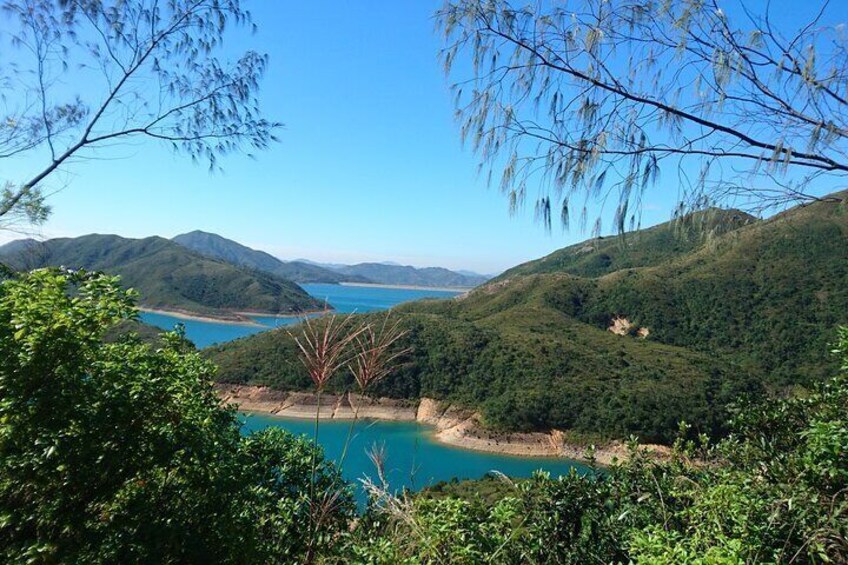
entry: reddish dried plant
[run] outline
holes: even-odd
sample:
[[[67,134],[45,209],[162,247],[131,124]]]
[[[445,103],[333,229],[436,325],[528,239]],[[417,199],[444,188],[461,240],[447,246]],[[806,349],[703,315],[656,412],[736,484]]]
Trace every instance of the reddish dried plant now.
[[[411,350],[408,348],[392,350],[393,345],[407,334],[406,330],[401,329],[399,320],[389,323],[389,314],[383,318],[382,324],[375,328],[375,324],[368,324],[355,336],[356,352],[349,367],[362,393],[370,386],[378,382],[391,373],[394,361]]]
[[[306,318],[301,336],[293,336],[294,340],[301,352],[300,358],[306,369],[318,392],[322,391],[332,376],[342,367],[350,363],[351,355],[349,345],[364,331],[364,327],[351,328],[351,316],[340,318],[334,315],[322,319],[318,324]]]

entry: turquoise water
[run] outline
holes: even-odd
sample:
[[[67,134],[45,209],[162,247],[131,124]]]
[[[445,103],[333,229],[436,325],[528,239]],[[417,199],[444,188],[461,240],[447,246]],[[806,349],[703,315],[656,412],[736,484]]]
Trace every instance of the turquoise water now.
[[[302,287],[311,295],[321,300],[325,300],[339,312],[344,313],[356,312],[361,313],[387,309],[401,303],[426,298],[450,298],[461,293],[456,291],[383,288],[324,284],[303,284]]]
[[[222,343],[257,333],[274,327],[274,320],[263,320],[261,326],[217,323],[183,319],[156,313],[142,312],[140,316],[141,320],[149,324],[171,331],[177,323],[185,326],[186,335],[197,347],[201,348],[218,343]],[[300,318],[279,318],[279,325],[286,325],[298,322]]]
[[[374,476],[374,466],[365,452],[375,444],[384,446],[386,457],[386,475],[392,489],[408,488],[416,490],[440,481],[481,477],[493,470],[515,477],[528,477],[534,470],[543,469],[555,475],[566,473],[573,467],[582,472],[589,470],[578,463],[562,459],[512,457],[464,450],[437,443],[430,436],[430,428],[415,423],[359,421],[343,468],[345,478],[358,486],[364,476]],[[302,285],[312,295],[328,302],[340,313],[367,312],[387,309],[403,302],[425,298],[448,298],[459,293],[447,291],[398,289],[317,284]],[[199,348],[243,337],[278,326],[297,323],[300,318],[254,317],[259,326],[214,323],[180,319],[162,314],[142,313],[141,320],[166,329],[172,329],[178,323],[184,324],[187,335]],[[307,420],[286,419],[252,413],[244,417],[244,433],[270,426],[278,426],[296,434],[312,436],[314,423]],[[320,442],[328,458],[338,462],[348,434],[350,422],[322,422],[319,434]],[[364,503],[364,492],[358,487],[357,495],[360,505]]]
[[[512,477],[529,477],[537,468],[555,475],[566,474],[573,468],[582,473],[589,472],[589,467],[566,459],[544,458],[526,458],[485,453],[454,448],[434,441],[430,434],[431,428],[412,422],[387,422],[362,420],[356,422],[353,436],[343,467],[344,478],[358,486],[357,497],[361,505],[364,501],[364,494],[359,486],[362,478],[376,476],[373,464],[366,453],[375,445],[384,447],[386,476],[392,490],[404,488],[417,490],[443,480],[479,478],[494,470]],[[271,426],[278,426],[297,435],[305,435],[311,438],[314,432],[314,421],[275,417],[261,414],[246,414],[244,418],[244,429],[246,433]],[[319,439],[328,459],[339,461],[349,430],[350,422],[321,421],[319,431]]]
[[[453,291],[419,290],[349,286],[325,284],[305,284],[301,286],[313,296],[328,303],[340,313],[357,312],[361,313],[387,309],[401,303],[424,298],[448,298],[460,293]],[[251,318],[261,325],[249,325],[229,324],[182,319],[162,314],[143,312],[141,316],[142,321],[170,331],[179,323],[185,326],[186,336],[200,348],[248,336],[275,327],[294,324],[300,321],[299,317],[256,316]]]

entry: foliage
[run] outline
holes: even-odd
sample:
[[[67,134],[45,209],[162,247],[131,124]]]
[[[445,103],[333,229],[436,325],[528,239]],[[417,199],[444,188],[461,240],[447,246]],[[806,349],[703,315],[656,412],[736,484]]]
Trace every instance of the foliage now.
[[[150,345],[155,348],[163,347],[168,342],[170,333],[161,328],[142,322],[137,319],[125,319],[112,326],[104,333],[103,340],[108,343],[115,342],[122,340],[139,340]],[[173,333],[176,333],[183,342],[186,348],[190,349],[195,347],[193,343],[184,335],[185,329],[182,324],[178,324],[174,329]]]
[[[210,383],[214,368],[186,346],[178,335],[168,334],[158,349],[129,336],[104,344],[103,333],[119,321],[134,317],[133,294],[120,289],[117,279],[103,275],[40,270],[0,283],[0,486],[0,557],[4,562],[145,563],[201,562],[208,563],[291,562],[300,560],[315,543],[335,537],[346,526],[352,511],[352,498],[332,464],[324,462],[311,444],[276,429],[243,437],[235,412],[221,408]],[[332,511],[325,512],[318,540],[310,536],[316,508],[308,493],[314,480],[316,491],[332,497]]]
[[[787,203],[811,202],[848,174],[846,153],[848,137],[848,47],[835,4],[796,6],[791,24],[782,29],[770,17],[768,3],[759,11],[743,6],[728,6],[718,0],[577,0],[567,3],[516,3],[505,0],[447,0],[436,16],[446,44],[441,54],[446,73],[459,75],[454,87],[456,108],[463,138],[478,154],[491,179],[499,170],[499,184],[514,210],[526,199],[528,187],[540,187],[535,210],[549,228],[552,216],[559,216],[566,227],[575,214],[585,226],[591,204],[616,200],[612,223],[618,233],[639,226],[643,199],[668,164],[678,169],[681,211],[734,200],[755,210],[786,207]],[[592,231],[601,233],[600,215]]]
[[[753,223],[709,241],[687,253],[635,269],[626,268],[575,288],[550,281],[548,300],[558,308],[590,324],[604,328],[616,314],[626,316],[636,327],[649,327],[651,340],[723,356],[738,363],[743,370],[763,375],[771,385],[807,384],[831,374],[835,366],[825,353],[838,325],[848,323],[848,244],[848,217],[842,203],[820,203],[793,209],[770,220]],[[650,256],[663,242],[656,230],[672,231],[674,224],[668,224],[630,235],[626,257]],[[552,261],[517,267],[524,274],[546,270]],[[557,261],[564,273],[581,269],[561,256]],[[846,193],[835,193],[833,198],[843,201]],[[568,249],[556,253],[574,258]]]
[[[17,269],[65,266],[98,270],[121,276],[123,283],[139,292],[141,304],[148,307],[181,310],[191,313],[228,317],[234,317],[233,312],[248,311],[275,313],[295,313],[323,308],[323,304],[310,296],[299,286],[285,279],[204,257],[168,240],[158,237],[130,239],[112,235],[93,234],[74,238],[61,238],[38,242],[31,240],[14,241],[0,248],[0,260]]]
[[[649,563],[653,564],[840,563],[848,560],[848,423],[844,409],[848,396],[848,329],[843,329],[837,350],[844,363],[842,372],[805,396],[740,405],[729,437],[713,446],[703,437],[696,441],[678,441],[670,462],[646,461],[634,443],[631,459],[600,474],[583,476],[574,473],[554,479],[539,473],[531,479],[515,482],[502,478],[500,487],[489,486],[493,479],[457,485],[442,485],[436,492],[398,499],[379,491],[369,514],[361,521],[350,542],[359,561],[370,563]]]
[[[501,312],[479,324],[446,316],[400,314],[407,335],[398,345],[413,350],[399,359],[394,376],[372,387],[373,395],[400,398],[435,398],[482,410],[486,425],[504,430],[571,429],[622,438],[634,433],[647,441],[672,441],[679,418],[691,418],[704,431],[720,434],[725,418],[723,407],[741,392],[758,390],[756,384],[732,372],[722,362],[681,349],[639,340],[625,341],[607,332],[571,321],[550,308],[526,308],[522,306]],[[284,390],[311,389],[311,382],[299,364],[292,340],[285,331],[278,330],[210,348],[204,353],[219,366],[219,381],[268,385]],[[342,373],[329,383],[328,391],[341,392],[355,388],[352,378]]]
[[[8,208],[8,212],[3,217],[4,228],[12,230],[19,224],[27,223],[37,225],[44,223],[50,215],[51,209],[45,202],[45,197],[38,188],[31,189],[26,195],[19,196],[12,182],[6,181],[0,192],[0,210]]]

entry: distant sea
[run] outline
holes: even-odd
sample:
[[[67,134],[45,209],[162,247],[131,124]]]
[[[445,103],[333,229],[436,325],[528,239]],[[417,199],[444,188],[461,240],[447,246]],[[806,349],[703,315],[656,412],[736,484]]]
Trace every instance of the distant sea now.
[[[459,291],[408,289],[335,285],[331,284],[303,284],[302,286],[309,294],[329,304],[339,313],[363,313],[388,309],[402,303],[425,298],[449,298],[461,293]],[[199,348],[229,341],[281,326],[291,325],[301,321],[300,317],[255,316],[251,318],[260,325],[242,325],[183,319],[158,313],[142,312],[141,317],[142,321],[170,331],[178,324],[183,324],[188,338]]]

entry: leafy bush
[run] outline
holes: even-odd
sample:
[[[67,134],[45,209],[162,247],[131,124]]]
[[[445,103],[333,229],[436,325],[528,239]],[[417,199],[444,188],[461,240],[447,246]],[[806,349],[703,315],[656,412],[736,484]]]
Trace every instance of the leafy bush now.
[[[0,558],[3,562],[126,563],[233,563],[301,560],[346,527],[353,510],[351,494],[331,463],[324,462],[311,444],[276,429],[243,437],[234,411],[221,408],[210,383],[215,368],[186,347],[179,335],[167,335],[159,349],[131,337],[104,344],[103,333],[116,323],[135,316],[132,293],[120,289],[116,278],[100,275],[42,270],[0,283]],[[316,493],[332,503],[316,528]]]

